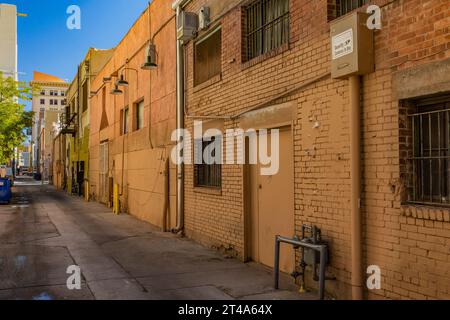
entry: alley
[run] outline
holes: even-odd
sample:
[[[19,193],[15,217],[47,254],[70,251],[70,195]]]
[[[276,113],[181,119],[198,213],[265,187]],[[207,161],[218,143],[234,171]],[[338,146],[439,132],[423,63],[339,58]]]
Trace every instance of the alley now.
[[[47,186],[23,178],[16,183],[13,204],[0,206],[0,299],[52,300],[69,299],[189,299],[302,299],[315,297],[298,294],[292,280],[286,276],[282,280],[282,291],[274,291],[272,287],[273,277],[271,271],[259,265],[247,264],[228,258],[213,250],[208,249],[187,239],[160,232],[150,225],[127,215],[114,216],[109,209],[98,203],[87,203],[78,198],[70,197]],[[66,283],[69,276],[66,271],[70,265],[80,266],[82,274],[82,290],[68,290]]]

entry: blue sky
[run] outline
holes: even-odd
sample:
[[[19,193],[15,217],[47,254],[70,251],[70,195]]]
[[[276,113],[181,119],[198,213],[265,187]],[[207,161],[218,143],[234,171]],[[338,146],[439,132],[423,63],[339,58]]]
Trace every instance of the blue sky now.
[[[19,75],[20,80],[27,81],[32,79],[34,70],[54,75],[71,81],[76,73],[78,64],[82,61],[87,51],[91,47],[106,49],[116,46],[135,21],[148,5],[148,0],[0,0],[0,2],[8,3],[17,5],[19,13],[27,13],[29,17],[18,17],[19,72],[24,73]],[[78,5],[81,10],[81,30],[69,30],[66,26],[66,22],[69,16],[66,12],[69,5]]]

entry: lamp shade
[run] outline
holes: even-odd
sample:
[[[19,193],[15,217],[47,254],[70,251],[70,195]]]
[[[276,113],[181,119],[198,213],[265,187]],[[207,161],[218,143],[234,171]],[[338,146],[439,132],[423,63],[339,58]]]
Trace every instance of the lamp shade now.
[[[119,95],[123,94],[123,91],[119,89],[117,85],[115,87],[111,92],[112,95]]]
[[[128,87],[129,85],[128,80],[127,82],[122,74],[120,78],[120,80],[119,78],[116,82],[116,86],[121,86]]]
[[[150,43],[147,49],[146,59],[145,63],[141,66],[142,69],[147,70],[152,70],[157,68],[158,66],[156,62],[156,47],[154,44]]]

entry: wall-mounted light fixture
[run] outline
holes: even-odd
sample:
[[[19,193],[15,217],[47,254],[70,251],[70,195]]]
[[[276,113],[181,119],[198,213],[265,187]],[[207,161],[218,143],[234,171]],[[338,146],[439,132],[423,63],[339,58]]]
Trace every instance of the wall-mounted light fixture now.
[[[122,74],[118,80],[117,80],[115,84],[117,85],[115,86],[119,86],[128,87],[129,85],[128,81],[126,81],[124,75]]]
[[[110,93],[113,95],[119,95],[123,94],[123,91],[119,89],[119,88],[116,84],[113,90],[112,89]]]
[[[146,70],[153,70],[157,68],[158,66],[156,60],[157,62],[156,55],[157,57],[156,50],[156,46],[152,43],[150,43],[147,49],[146,57],[146,61],[145,62],[141,67],[141,69]]]

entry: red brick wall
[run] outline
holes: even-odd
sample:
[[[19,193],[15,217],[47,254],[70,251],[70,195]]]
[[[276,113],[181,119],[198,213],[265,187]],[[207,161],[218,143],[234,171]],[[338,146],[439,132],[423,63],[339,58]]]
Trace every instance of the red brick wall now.
[[[293,90],[305,82],[330,72],[329,1],[323,0],[291,0],[291,43],[277,52],[257,61],[242,63],[241,40],[241,9],[237,7],[228,12],[221,21],[223,34],[222,53],[222,77],[208,86],[193,88],[193,43],[187,44],[187,102],[189,113],[197,115],[232,115],[251,107],[270,101],[274,104],[293,101],[298,103],[298,115],[294,125],[295,181],[295,216],[297,229],[304,223],[318,224],[331,246],[331,266],[327,270],[338,279],[327,283],[329,294],[341,298],[350,298],[351,257],[350,252],[350,195],[348,105],[348,82],[327,77],[297,91]],[[363,169],[364,266],[379,265],[382,271],[382,290],[368,292],[368,298],[450,298],[450,227],[448,210],[434,210],[402,206],[400,166],[399,101],[395,100],[392,87],[393,72],[450,58],[450,8],[447,0],[396,0],[375,2],[383,6],[383,28],[375,33],[376,72],[363,77],[363,110],[362,114],[363,146]],[[223,166],[223,191],[214,194],[193,188],[193,167],[186,166],[186,234],[208,245],[228,248],[240,256],[244,256],[244,219],[243,168],[239,166]],[[195,12],[209,1],[193,0],[186,10]],[[225,122],[225,127],[230,128],[238,125],[239,120]],[[311,130],[311,119],[320,124],[319,129]],[[292,94],[274,101],[276,97],[292,90]],[[186,118],[187,127],[192,129],[192,118]],[[240,1],[230,1],[231,8]]]

